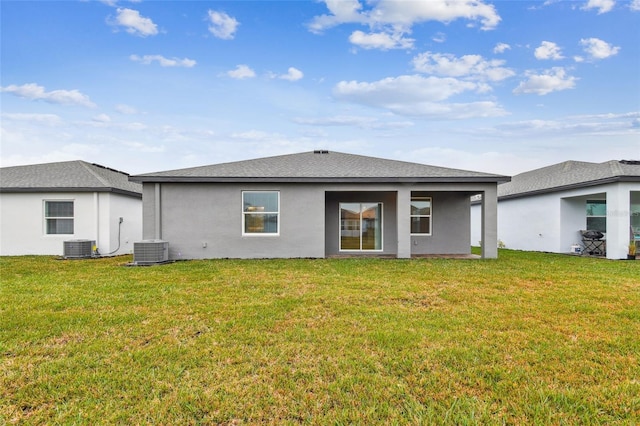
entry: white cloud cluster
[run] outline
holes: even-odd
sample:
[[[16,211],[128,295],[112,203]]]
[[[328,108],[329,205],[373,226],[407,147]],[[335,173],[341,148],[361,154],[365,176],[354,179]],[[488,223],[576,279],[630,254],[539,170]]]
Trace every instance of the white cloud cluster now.
[[[410,116],[420,116],[455,119],[475,117],[483,117],[504,115],[506,113],[494,102],[451,103],[442,102],[453,96],[469,91],[481,91],[485,85],[448,77],[444,78],[431,76],[427,77],[416,75],[403,75],[398,77],[391,77],[373,82],[341,81],[333,88],[333,95],[339,99],[378,108],[384,108],[396,114]]]
[[[123,104],[117,104],[114,109],[121,114],[128,115],[134,115],[138,113],[137,109],[129,105]]]
[[[545,95],[557,91],[565,90],[574,88],[578,78],[568,75],[565,69],[561,67],[555,67],[545,71],[541,74],[537,74],[531,71],[527,71],[526,74],[527,80],[521,82],[517,88],[512,92],[515,94],[530,94]]]
[[[352,33],[349,38],[349,41],[353,44],[364,49],[378,49],[382,50],[399,49],[409,49],[413,47],[414,39],[406,38],[400,32],[392,33],[379,32],[377,33],[369,33],[367,34],[358,30]]]
[[[124,27],[128,33],[144,37],[158,34],[158,29],[156,24],[149,18],[144,17],[140,15],[139,11],[126,8],[118,8],[115,20],[112,24]]]
[[[410,121],[383,121],[378,118],[364,116],[338,115],[319,118],[294,118],[293,121],[299,124],[327,127],[338,127],[342,126],[353,127],[357,127],[363,129],[393,129],[410,127],[414,125],[414,123]]]
[[[234,18],[223,12],[208,10],[209,25],[208,29],[215,37],[226,40],[233,39],[240,23]]]
[[[618,53],[621,47],[616,47],[604,41],[597,38],[589,38],[587,39],[581,39],[580,44],[584,47],[584,51],[589,55],[590,59],[595,60],[605,59]]]
[[[237,65],[235,69],[231,70],[226,73],[229,77],[236,79],[243,79],[254,78],[256,75],[255,71],[248,66],[243,64],[239,64],[241,65]]]
[[[583,10],[597,9],[599,14],[607,13],[612,10],[615,5],[615,0],[588,0],[587,4],[583,6]]]
[[[225,74],[229,77],[240,80],[252,78],[256,77],[256,72],[252,68],[247,65],[243,64],[238,64],[235,69],[227,71]],[[294,67],[289,67],[287,73],[285,74],[268,73],[266,77],[273,79],[281,79],[291,81],[298,81],[304,77],[304,73],[298,69]]]
[[[356,31],[352,33],[349,39],[352,44],[367,49],[408,49],[413,47],[414,40],[404,36],[411,33],[412,26],[417,23],[431,21],[449,22],[459,19],[467,19],[473,21],[479,21],[483,30],[494,29],[501,20],[493,5],[486,4],[479,0],[465,0],[451,1],[447,0],[409,1],[381,0],[371,3],[362,3],[358,0],[324,0],[330,13],[314,17],[308,26],[309,30],[315,33],[321,33],[327,29],[341,24],[352,23],[367,25],[372,30],[367,34],[361,31]],[[370,6],[369,10],[364,8]]]
[[[182,59],[176,58],[166,58],[161,55],[149,55],[139,56],[134,54],[129,57],[132,61],[141,63],[147,65],[151,64],[153,62],[157,62],[163,67],[183,67],[190,68],[196,66],[196,61],[191,59],[186,58]]]
[[[503,67],[506,61],[500,60],[487,60],[479,55],[465,55],[461,57],[455,57],[453,54],[425,52],[414,57],[413,64],[415,70],[424,73],[452,77],[464,77],[476,80],[500,81],[515,75],[513,70]]]
[[[280,79],[282,79],[290,81],[297,81],[303,78],[304,75],[303,72],[293,67],[289,67],[288,70],[287,74],[284,74],[277,77]]]
[[[508,50],[512,49],[510,45],[506,43],[501,42],[497,44],[496,45],[493,50],[493,53],[503,53],[507,50]]]
[[[34,100],[41,100],[52,104],[71,105],[77,105],[92,108],[96,107],[89,97],[77,90],[55,90],[47,92],[44,87],[34,83],[30,83],[19,86],[15,85],[11,85],[4,87],[0,87],[0,91],[12,94],[19,97]]]
[[[535,49],[534,54],[535,58],[541,60],[559,60],[564,58],[561,53],[561,49],[556,43],[547,41],[543,41],[540,46]]]
[[[419,74],[385,78],[374,82],[341,81],[333,89],[334,98],[377,108],[384,108],[398,115],[427,117],[442,119],[458,119],[476,117],[492,117],[506,115],[506,111],[493,100],[451,103],[451,98],[464,94],[483,94],[493,90],[489,83],[499,82],[516,75],[515,71],[504,66],[505,60],[487,59],[479,55],[464,55],[459,57],[448,53],[437,53],[428,51],[417,55],[412,60],[413,69]]]
[[[13,121],[22,121],[30,123],[34,123],[50,127],[56,126],[63,123],[59,115],[53,114],[25,113],[7,113],[2,115],[2,117]]]
[[[632,0],[629,5],[629,8],[633,11],[640,11],[640,0]]]

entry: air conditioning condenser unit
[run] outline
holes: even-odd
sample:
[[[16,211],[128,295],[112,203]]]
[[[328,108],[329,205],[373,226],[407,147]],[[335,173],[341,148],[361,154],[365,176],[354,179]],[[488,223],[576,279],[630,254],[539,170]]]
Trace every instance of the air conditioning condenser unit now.
[[[95,247],[95,240],[78,239],[74,240],[68,240],[63,242],[63,258],[89,258],[93,256],[93,247]]]
[[[167,241],[159,240],[142,240],[144,241],[134,242],[134,249],[133,264],[146,265],[165,262],[169,260],[169,249],[168,251],[169,244]]]

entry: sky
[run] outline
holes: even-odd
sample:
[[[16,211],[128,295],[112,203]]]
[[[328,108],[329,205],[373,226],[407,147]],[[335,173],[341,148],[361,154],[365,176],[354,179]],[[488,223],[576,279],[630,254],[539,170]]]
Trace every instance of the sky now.
[[[129,173],[138,174],[322,149],[462,169],[510,175],[569,160],[597,162],[619,159],[640,160],[640,0],[516,1],[460,0],[192,1],[0,1],[1,38],[0,69],[0,163],[1,167],[82,159]]]

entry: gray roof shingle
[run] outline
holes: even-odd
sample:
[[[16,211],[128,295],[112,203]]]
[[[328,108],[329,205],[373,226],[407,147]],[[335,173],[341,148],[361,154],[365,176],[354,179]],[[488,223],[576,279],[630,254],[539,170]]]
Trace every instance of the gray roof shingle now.
[[[142,189],[139,183],[129,181],[129,175],[103,166],[78,160],[74,161],[29,165],[0,168],[0,192],[68,192],[72,191],[85,192],[116,192],[141,198]]]
[[[613,160],[601,163],[569,161],[526,172],[513,176],[511,182],[500,184],[498,188],[498,198],[503,199],[514,198],[541,193],[552,192],[575,188],[593,186],[616,181],[640,181],[640,161],[620,161]]]
[[[246,182],[250,181],[279,182],[451,182],[508,182],[509,177],[485,173],[425,165],[421,164],[329,151],[315,151],[204,166],[144,174],[132,176],[132,180],[142,182]]]

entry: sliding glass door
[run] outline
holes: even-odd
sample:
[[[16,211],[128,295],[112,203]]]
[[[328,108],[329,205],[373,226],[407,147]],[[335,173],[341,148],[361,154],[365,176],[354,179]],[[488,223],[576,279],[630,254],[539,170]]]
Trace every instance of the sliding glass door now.
[[[380,251],[383,249],[382,244],[382,203],[340,203],[340,251]]]

